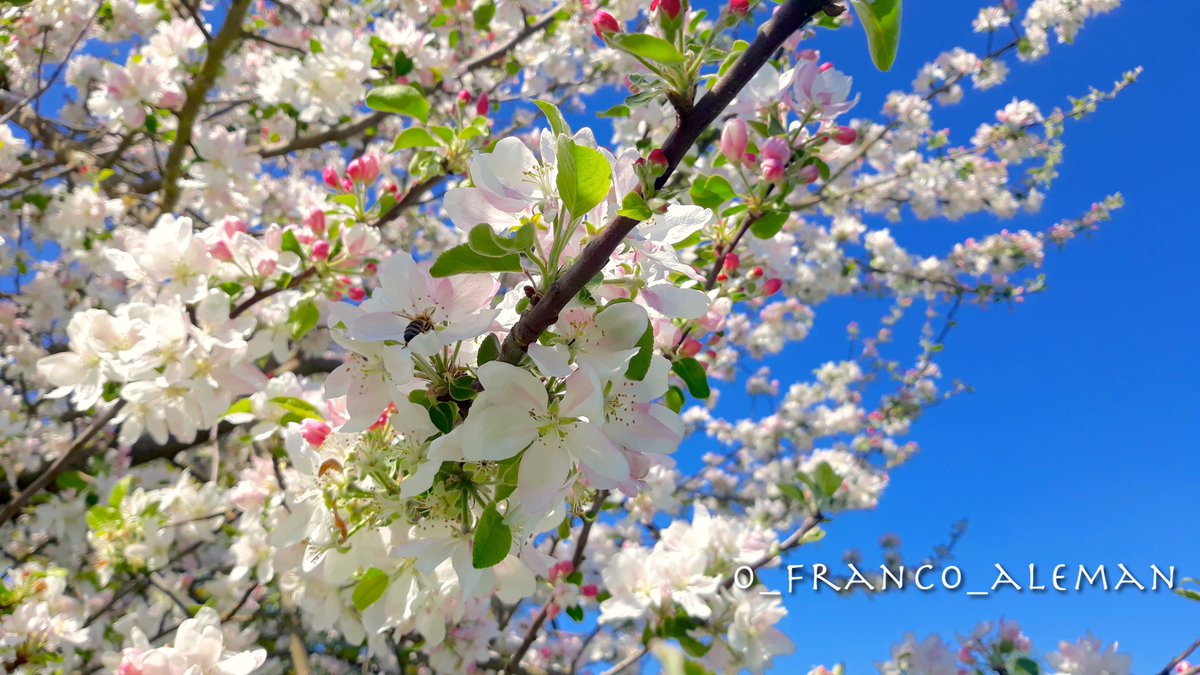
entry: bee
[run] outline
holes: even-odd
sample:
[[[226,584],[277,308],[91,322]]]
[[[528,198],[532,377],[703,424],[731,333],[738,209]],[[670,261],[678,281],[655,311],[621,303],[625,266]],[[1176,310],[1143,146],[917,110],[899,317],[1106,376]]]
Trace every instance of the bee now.
[[[419,335],[434,329],[434,325],[430,319],[425,315],[421,315],[414,318],[406,327],[403,334],[404,342],[406,346]]]

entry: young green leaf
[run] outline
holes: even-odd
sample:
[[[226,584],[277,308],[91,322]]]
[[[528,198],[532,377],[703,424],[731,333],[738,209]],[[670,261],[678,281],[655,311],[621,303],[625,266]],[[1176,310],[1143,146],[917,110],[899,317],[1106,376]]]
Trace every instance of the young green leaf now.
[[[512,533],[510,528],[504,521],[493,503],[485,509],[477,522],[472,551],[472,563],[474,568],[481,569],[493,567],[503,561],[507,556],[512,544]]]
[[[500,354],[500,342],[495,334],[488,334],[484,339],[479,348],[477,359],[477,365],[481,366],[498,358]]]
[[[371,89],[366,95],[365,102],[368,107],[378,111],[398,114],[414,118],[423,123],[427,121],[430,105],[422,93],[410,85],[388,85]]]
[[[540,100],[535,100],[534,103],[546,117],[554,134],[570,136],[572,133],[570,127],[558,108],[552,103]]]
[[[558,172],[557,177],[557,185],[563,204],[573,217],[580,218],[605,199],[611,187],[611,166],[602,154],[593,149],[578,145],[567,136],[559,136],[557,151]]]
[[[430,268],[430,274],[434,277],[440,278],[465,273],[506,272],[517,272],[521,271],[519,255],[514,253],[498,257],[491,257],[483,255],[473,250],[469,245],[463,244],[449,249],[442,253]]]
[[[437,147],[441,144],[430,132],[423,128],[419,127],[412,127],[405,130],[398,135],[391,149],[391,153],[406,149],[425,147]]]
[[[356,608],[361,612],[369,607],[382,597],[389,583],[389,575],[378,569],[373,567],[366,570],[355,586],[352,593],[352,600]]]
[[[306,300],[297,305],[291,312],[289,319],[291,330],[292,340],[299,340],[318,325],[320,315],[319,310],[314,302],[310,300]]]
[[[653,214],[650,210],[644,198],[639,193],[630,191],[623,199],[618,215],[633,219],[638,222],[642,222],[651,218]]]
[[[666,65],[678,65],[684,63],[684,56],[669,42],[662,38],[642,33],[623,33],[609,36],[609,41],[612,46],[626,52],[644,59]]]
[[[707,376],[703,367],[695,358],[685,357],[677,360],[672,365],[672,369],[683,381],[687,387],[690,394],[697,399],[707,399],[711,393],[707,380]]]
[[[751,224],[750,229],[751,233],[756,237],[762,239],[771,239],[780,231],[787,220],[790,214],[786,212],[771,212],[764,214],[758,218]]]
[[[850,0],[867,38],[869,51],[874,64],[881,72],[890,70],[895,60],[900,34],[902,0]]]
[[[629,381],[643,381],[648,372],[654,355],[653,332],[653,327],[649,325],[637,344],[639,351],[630,361],[625,376]]]

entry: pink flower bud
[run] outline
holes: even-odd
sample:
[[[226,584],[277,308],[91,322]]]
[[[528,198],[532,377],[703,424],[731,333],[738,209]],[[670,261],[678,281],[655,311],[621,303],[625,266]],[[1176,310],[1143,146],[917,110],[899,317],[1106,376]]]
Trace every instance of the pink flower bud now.
[[[380,171],[379,158],[373,154],[368,153],[350,162],[347,168],[347,174],[351,180],[357,183],[371,184],[378,178]]]
[[[819,70],[823,73],[833,68],[833,64],[830,62],[826,62],[819,65]]]
[[[848,145],[854,143],[857,139],[857,133],[853,128],[842,126],[840,126],[835,129],[831,135],[836,142],[842,145]]]
[[[590,584],[582,586],[581,591],[584,596],[589,598],[593,598],[597,596],[599,592],[597,586],[593,584]]]
[[[348,295],[351,300],[355,302],[362,302],[366,297],[366,293],[364,289],[355,285],[348,290]]]
[[[218,241],[217,243],[209,247],[209,252],[212,257],[223,262],[230,262],[233,258],[232,252],[228,245],[225,241]]]
[[[809,184],[815,182],[819,177],[819,170],[816,165],[809,164],[811,165],[802,166],[798,173],[798,176],[802,182]]]
[[[729,276],[725,273],[722,272],[717,275],[716,280],[719,282],[723,283],[729,279]]]
[[[678,352],[681,356],[688,357],[693,357],[702,350],[703,346],[700,342],[692,338],[688,338],[679,347]]]
[[[727,253],[724,259],[722,269],[727,272],[731,272],[739,268],[740,261],[739,257],[734,253]]]
[[[332,431],[330,427],[322,421],[313,419],[305,419],[301,426],[301,435],[306,442],[315,447],[320,447],[326,440]]]
[[[760,154],[763,160],[773,159],[777,161],[781,164],[785,163],[791,157],[791,150],[788,145],[783,139],[777,137],[773,137],[766,140],[760,147]]]
[[[476,114],[480,116],[486,116],[490,110],[490,104],[488,94],[485,92],[481,94],[476,103]]]
[[[751,277],[756,279],[762,277],[764,273],[763,269],[760,267],[753,267],[750,273]]]
[[[312,255],[316,260],[324,261],[328,259],[330,253],[331,247],[328,241],[324,240],[318,240],[312,246]]]
[[[656,0],[651,4],[656,4],[658,9],[661,10],[666,17],[672,20],[678,18],[682,10],[682,5],[681,0]]]
[[[249,230],[247,224],[241,219],[234,217],[227,217],[223,223],[223,228],[227,237],[233,237],[237,232],[245,233]]]
[[[471,103],[472,97],[470,93],[465,90],[461,90],[457,95],[457,99],[460,105],[465,106]]]
[[[593,16],[592,25],[597,37],[603,38],[605,35],[622,32],[622,28],[620,24],[613,15],[605,11],[599,11]]]
[[[656,148],[648,155],[648,161],[652,164],[661,168],[665,168],[669,165],[669,161],[664,151],[660,148]]]
[[[337,171],[331,166],[326,166],[324,169],[322,174],[324,183],[333,190],[338,190],[340,186],[340,181]]]
[[[556,618],[561,612],[561,608],[555,603],[550,603],[546,608],[546,617],[548,620],[552,620]]]
[[[720,141],[720,150],[727,160],[732,163],[737,163],[744,157],[748,142],[747,124],[742,119],[734,118],[727,121],[722,130]]]
[[[778,182],[782,181],[784,174],[784,166],[779,160],[767,158],[761,162],[761,174],[764,180],[771,182]]]
[[[763,286],[763,296],[765,297],[773,295],[781,289],[783,284],[782,280],[777,278],[773,278],[766,281]]]
[[[326,217],[324,211],[320,209],[312,209],[305,218],[304,222],[314,233],[319,234],[324,233],[326,226]]]
[[[749,0],[729,0],[728,7],[730,13],[735,15],[744,16],[749,14]]]
[[[341,185],[343,191],[347,192],[351,192],[354,188],[354,184],[352,180],[348,177],[343,179]]]
[[[256,266],[256,270],[259,275],[265,277],[271,277],[277,268],[277,261],[273,259],[261,259]]]

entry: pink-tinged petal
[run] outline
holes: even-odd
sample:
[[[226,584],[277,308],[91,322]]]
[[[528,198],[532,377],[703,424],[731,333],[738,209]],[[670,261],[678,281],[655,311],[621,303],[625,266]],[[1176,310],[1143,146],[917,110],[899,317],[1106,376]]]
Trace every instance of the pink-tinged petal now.
[[[705,315],[708,310],[710,303],[709,297],[699,290],[679,288],[669,283],[659,283],[643,290],[642,296],[652,308],[669,317],[681,319],[695,319]]]
[[[598,346],[610,350],[630,349],[634,347],[645,332],[648,322],[648,315],[644,307],[632,302],[622,302],[607,307],[597,315],[595,321],[600,338],[593,341]]]
[[[571,374],[569,362],[570,351],[564,346],[558,345],[547,346],[535,343],[528,346],[528,353],[531,358],[542,374],[551,377],[565,377]]]
[[[599,422],[603,420],[603,398],[598,378],[588,369],[580,369],[571,374],[565,381],[566,391],[559,409],[559,416],[567,418],[584,418],[592,422]]]
[[[504,233],[520,224],[519,219],[488,202],[482,191],[477,188],[458,188],[447,192],[443,200],[443,205],[451,221],[460,229],[467,232],[480,223],[488,223],[497,233]]]
[[[352,339],[373,342],[388,340],[403,341],[405,331],[409,321],[390,312],[373,312],[355,319],[347,325],[347,332]]]
[[[467,458],[477,461],[499,461],[515,456],[537,438],[538,421],[530,417],[528,409],[505,405],[493,405],[480,409],[473,409],[462,427],[462,450]]]
[[[444,319],[453,322],[476,313],[481,310],[489,308],[499,288],[499,282],[492,274],[467,274],[444,279],[449,283],[444,291],[440,286],[433,298],[445,311]]]
[[[558,437],[554,435],[540,439],[533,444],[526,452],[521,461],[518,472],[518,486],[514,496],[521,505],[521,510],[527,513],[542,513],[547,511],[564,490],[571,471],[572,457],[560,442],[549,443],[550,440],[558,441]]]
[[[681,441],[682,436],[652,413],[650,404],[637,404],[631,409],[622,410],[619,414],[610,416],[609,422],[604,425],[604,431],[615,442],[631,450],[644,453],[667,454],[674,452]],[[662,408],[673,415],[668,409]]]
[[[82,383],[90,372],[86,360],[81,356],[72,352],[63,352],[41,358],[37,363],[38,372],[52,384],[62,387],[70,387]]]
[[[571,431],[566,440],[568,448],[572,456],[591,471],[600,476],[615,481],[620,482],[629,479],[629,467],[627,459],[621,449],[601,431],[599,425],[589,424],[577,424]]]
[[[492,399],[498,401],[503,400],[504,404],[522,408],[540,414],[547,410],[548,400],[546,390],[542,383],[528,371],[500,361],[492,361],[478,368],[479,379],[485,390],[497,398]]]

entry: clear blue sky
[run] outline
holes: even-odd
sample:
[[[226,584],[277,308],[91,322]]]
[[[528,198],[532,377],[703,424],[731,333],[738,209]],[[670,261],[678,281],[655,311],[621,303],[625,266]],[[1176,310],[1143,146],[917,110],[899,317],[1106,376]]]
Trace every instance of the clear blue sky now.
[[[878,537],[891,531],[902,536],[908,556],[917,561],[944,538],[955,519],[968,518],[971,527],[953,555],[972,586],[990,585],[995,561],[1016,568],[1037,564],[1177,565],[1182,576],[1200,576],[1200,539],[1196,531],[1196,489],[1200,481],[1196,424],[1200,420],[1196,347],[1200,330],[1193,257],[1200,245],[1195,213],[1197,139],[1194,124],[1197,77],[1191,73],[1200,56],[1189,19],[1192,2],[1131,0],[1115,12],[1089,23],[1074,46],[1056,46],[1049,57],[1034,64],[1017,64],[1007,85],[983,94],[971,92],[960,107],[935,109],[935,125],[951,127],[960,143],[1014,95],[1029,98],[1048,110],[1093,85],[1104,90],[1125,70],[1140,64],[1147,69],[1141,81],[1091,118],[1067,127],[1065,163],[1040,215],[1000,223],[993,218],[954,223],[909,220],[891,227],[897,238],[919,252],[942,253],[956,240],[1006,227],[1039,230],[1062,218],[1076,217],[1107,193],[1123,191],[1128,205],[1096,235],[1050,255],[1046,265],[1050,290],[1013,311],[965,309],[939,360],[948,376],[962,378],[977,390],[931,411],[914,429],[923,452],[892,475],[892,483],[876,511],[845,515],[829,526],[826,540],[795,555],[793,563],[837,563],[846,548],[857,548],[878,565]],[[982,600],[946,593],[842,597],[801,591],[784,601],[791,614],[783,626],[797,644],[797,653],[779,664],[783,673],[844,661],[852,673],[871,672],[908,630],[953,638],[984,620],[1017,619],[1042,653],[1089,630],[1134,654],[1134,673],[1155,673],[1200,634],[1200,605],[1171,594],[1084,591],[1080,596],[1007,592]],[[919,66],[955,44],[983,53],[986,39],[969,32],[977,2],[908,2],[898,62],[889,74],[870,67],[860,29],[821,34],[813,46],[851,75],[863,96],[856,113],[874,116],[888,90],[906,87]],[[814,335],[785,354],[794,367],[776,367],[779,379],[804,378],[810,367],[845,354],[844,325],[854,318],[869,326],[880,316],[878,303],[851,299],[819,308]],[[722,411],[734,415],[736,390],[729,390]]]

